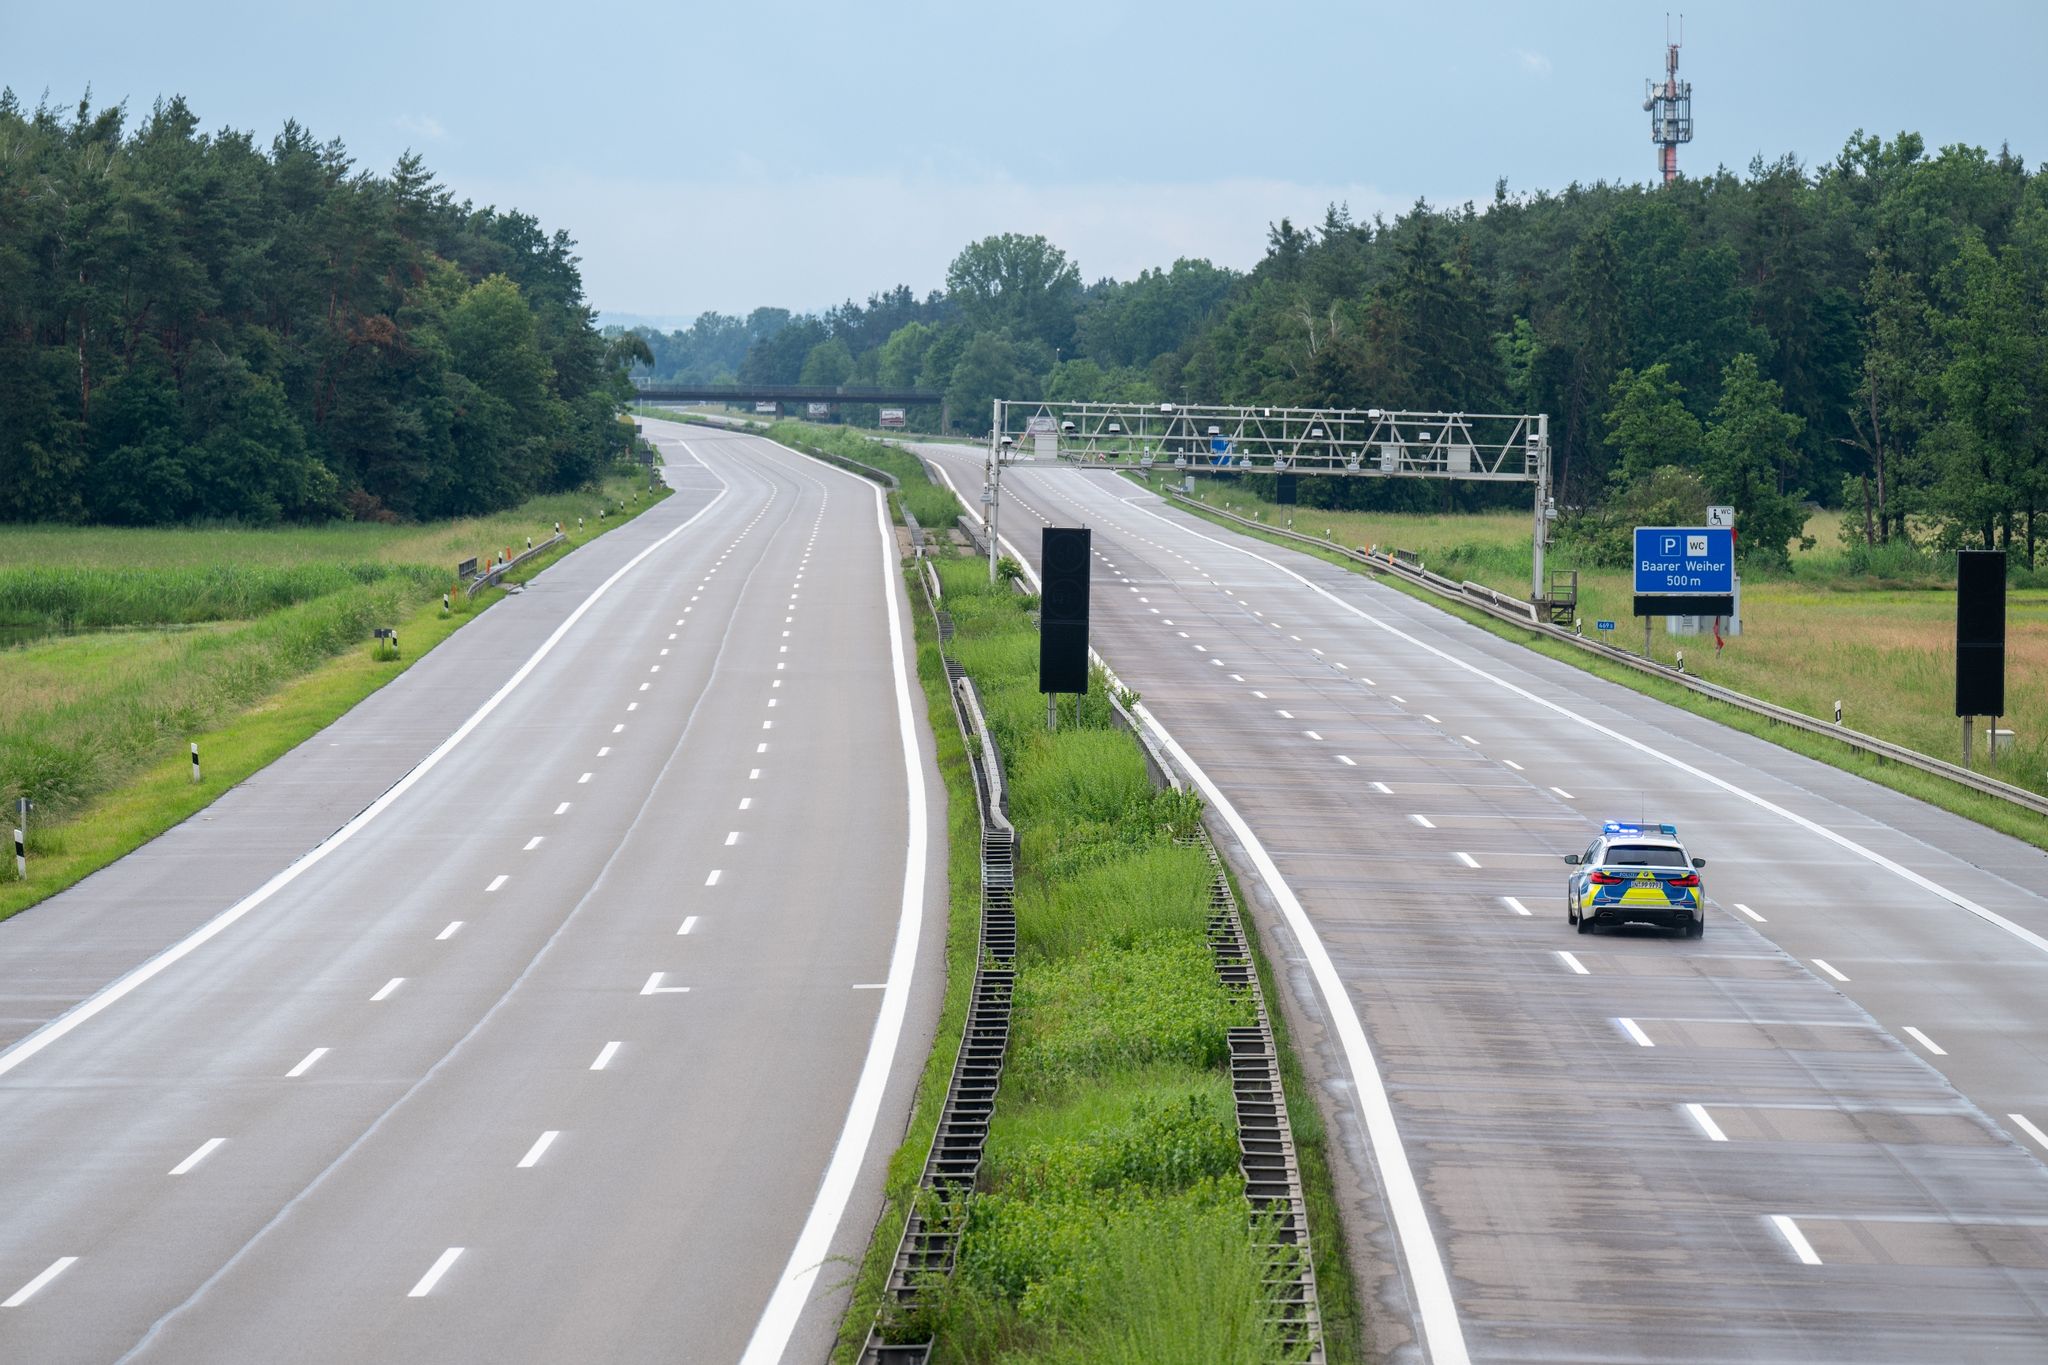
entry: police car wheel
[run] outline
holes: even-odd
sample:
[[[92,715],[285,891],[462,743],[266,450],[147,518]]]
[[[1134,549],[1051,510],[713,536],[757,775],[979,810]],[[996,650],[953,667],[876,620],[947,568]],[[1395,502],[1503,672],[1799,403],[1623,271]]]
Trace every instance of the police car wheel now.
[[[1697,920],[1686,927],[1686,936],[1692,938],[1702,938],[1704,930],[1704,920]]]
[[[1594,922],[1590,916],[1581,915],[1577,922],[1578,933],[1589,934],[1594,931]]]

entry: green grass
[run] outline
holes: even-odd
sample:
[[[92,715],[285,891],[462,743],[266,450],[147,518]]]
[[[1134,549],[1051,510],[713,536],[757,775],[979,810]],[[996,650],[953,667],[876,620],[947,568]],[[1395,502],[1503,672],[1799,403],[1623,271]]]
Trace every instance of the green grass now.
[[[1818,718],[1831,717],[1834,699],[1844,700],[1844,725],[1950,761],[1960,761],[1959,723],[1953,716],[1953,582],[1911,589],[1828,569],[1844,561],[1819,547],[1795,559],[1792,574],[1744,580],[1745,631],[1716,656],[1711,638],[1653,635],[1652,657],[1670,664],[1683,649],[1689,673]],[[1501,636],[1599,676],[1861,776],[2047,849],[2048,827],[2031,812],[1910,767],[1872,757],[1824,736],[1785,726],[1529,632],[1388,575],[1380,581]],[[1980,720],[1977,767],[2013,785],[2048,793],[2048,693],[2029,681],[2048,674],[2048,590],[2017,587],[2008,591],[2008,715],[2004,723],[2020,734],[1994,768],[1985,762]],[[1527,594],[1527,521],[1488,514],[1465,517],[1416,517],[1375,513],[1369,519],[1381,545],[1418,550],[1430,568],[1443,573],[1457,544],[1498,547],[1511,532],[1523,536],[1520,579],[1463,575],[1510,593]],[[1581,616],[1588,624],[1604,615],[1635,629],[1620,645],[1641,651],[1640,625],[1628,615],[1628,586],[1621,573],[1581,575]],[[1213,494],[1192,508],[1198,513],[1221,505],[1265,511],[1267,523],[1284,510],[1234,492],[1225,500]],[[1367,572],[1345,557],[1226,522],[1233,529]],[[1350,515],[1295,508],[1296,532],[1319,533],[1324,516]]]
[[[11,528],[0,540],[0,597],[15,624],[53,632],[0,652],[0,800],[10,812],[21,794],[36,802],[29,824],[29,880],[0,882],[0,919],[55,893],[177,823],[332,721],[437,644],[497,593],[442,611],[441,594],[453,585],[454,548],[479,556],[490,545],[522,547],[527,533],[541,540],[561,518],[578,544],[652,504],[636,480],[621,479],[593,493],[542,498],[500,516],[429,526],[358,526],[269,531],[216,528],[134,531],[45,527]],[[374,648],[370,632],[386,625],[399,631],[400,657]],[[190,783],[186,744],[201,743],[205,782]],[[119,629],[57,633],[104,622]]]
[[[933,482],[921,460],[898,447],[868,438],[848,428],[783,420],[769,426],[767,436],[786,445],[822,451],[888,472],[898,480],[899,489],[891,496],[905,506],[921,525],[932,529],[951,527],[963,512],[951,491]]]
[[[958,1273],[932,1287],[913,1332],[934,1331],[942,1361],[1271,1361],[1285,1356],[1262,1320],[1256,1243],[1236,1166],[1234,1117],[1225,1070],[1227,1029],[1251,1022],[1249,997],[1220,985],[1205,935],[1209,865],[1198,849],[1172,842],[1184,805],[1152,789],[1135,742],[1111,728],[1111,711],[1099,688],[1063,706],[1059,731],[1047,733],[1027,599],[988,584],[978,560],[940,561],[956,655],[974,676],[1011,784],[1011,813],[1021,838],[1017,894],[1020,946],[1010,1054],[979,1188],[966,1201]],[[902,1222],[902,1188],[862,1271],[838,1358],[856,1350]],[[971,777],[963,765],[948,775],[951,800],[968,818],[955,833],[955,897],[978,902]],[[908,1146],[921,1158],[930,1130],[921,1113]],[[935,730],[945,727],[943,687],[932,689]],[[920,653],[930,684],[939,659],[929,648]],[[926,1080],[944,1090],[937,1056]]]

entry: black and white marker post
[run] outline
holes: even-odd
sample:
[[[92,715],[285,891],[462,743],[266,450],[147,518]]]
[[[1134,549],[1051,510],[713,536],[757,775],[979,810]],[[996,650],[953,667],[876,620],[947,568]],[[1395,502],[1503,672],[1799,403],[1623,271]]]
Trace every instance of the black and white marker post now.
[[[18,827],[13,830],[15,860],[18,880],[26,880],[25,837],[25,831]]]
[[[192,781],[196,784],[201,783],[201,771],[199,749],[197,742],[192,742],[190,748]]]

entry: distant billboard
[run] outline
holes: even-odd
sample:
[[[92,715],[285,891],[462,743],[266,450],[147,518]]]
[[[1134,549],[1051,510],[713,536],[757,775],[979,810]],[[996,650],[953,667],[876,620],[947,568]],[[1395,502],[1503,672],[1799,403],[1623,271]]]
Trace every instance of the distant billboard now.
[[[808,402],[807,407],[807,416],[814,418],[820,418],[828,416],[830,409],[829,403],[823,402]]]
[[[905,408],[885,408],[879,409],[879,425],[883,428],[903,428],[907,426]]]
[[[1028,419],[1026,426],[1026,433],[1033,436],[1056,434],[1055,420],[1050,416],[1035,416]]]
[[[754,411],[758,414],[777,414],[779,405],[773,401],[757,401],[754,406]]]

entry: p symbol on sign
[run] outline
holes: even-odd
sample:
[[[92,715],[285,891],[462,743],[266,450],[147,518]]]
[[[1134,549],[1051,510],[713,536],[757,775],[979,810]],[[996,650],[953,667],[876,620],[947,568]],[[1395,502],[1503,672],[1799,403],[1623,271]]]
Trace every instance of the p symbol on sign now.
[[[1704,535],[1690,535],[1686,537],[1687,547],[1686,552],[1688,556],[1705,556],[1708,552],[1708,538]]]
[[[1663,542],[1662,551],[1665,555],[1670,555],[1676,552],[1679,541],[1678,537],[1668,535],[1662,538]]]

